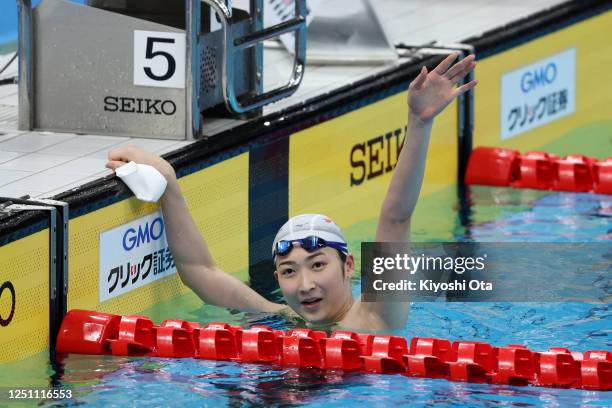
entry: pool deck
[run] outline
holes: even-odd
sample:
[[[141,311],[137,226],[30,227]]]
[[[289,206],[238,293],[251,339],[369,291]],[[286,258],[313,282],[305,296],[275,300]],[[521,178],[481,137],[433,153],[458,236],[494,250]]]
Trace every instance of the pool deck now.
[[[33,198],[50,197],[111,174],[105,167],[107,153],[112,148],[134,143],[157,154],[169,153],[193,142],[183,141],[84,134],[61,133],[17,130],[18,108],[18,88],[16,84],[0,85],[0,196],[17,197],[28,195]],[[430,44],[435,41],[442,44],[457,43],[562,3],[560,0],[516,0],[512,2],[501,2],[493,0],[454,1],[450,0],[374,0],[373,4],[391,42],[412,44]],[[391,67],[409,60],[411,56],[403,56],[395,62],[378,65],[308,65],[300,89],[289,98],[268,106],[264,110],[264,115],[303,103],[314,97],[374,75]],[[278,47],[270,46],[265,49],[264,55],[265,89],[275,85],[269,78],[286,78],[292,59],[289,53]],[[236,125],[239,121],[227,119],[214,119],[204,124],[204,134],[213,135]],[[17,59],[0,76],[0,80],[17,76]],[[12,54],[0,56],[0,69],[10,60]],[[334,0],[326,0],[326,4],[333,6]]]

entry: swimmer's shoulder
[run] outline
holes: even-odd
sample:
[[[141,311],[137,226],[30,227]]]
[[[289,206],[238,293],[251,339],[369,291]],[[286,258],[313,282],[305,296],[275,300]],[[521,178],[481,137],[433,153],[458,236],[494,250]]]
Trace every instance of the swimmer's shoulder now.
[[[386,322],[382,319],[380,315],[371,308],[369,308],[367,303],[363,302],[360,296],[353,304],[348,312],[341,321],[337,323],[338,328],[351,331],[376,333],[381,332],[386,332],[391,329]]]

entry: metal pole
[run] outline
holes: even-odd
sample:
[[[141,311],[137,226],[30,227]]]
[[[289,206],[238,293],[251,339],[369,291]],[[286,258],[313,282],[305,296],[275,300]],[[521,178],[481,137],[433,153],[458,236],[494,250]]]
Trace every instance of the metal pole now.
[[[201,66],[200,56],[199,37],[201,30],[201,25],[200,16],[201,4],[200,0],[186,0],[185,14],[186,22],[186,68],[185,107],[185,136],[186,140],[194,140],[196,136],[200,133],[201,126],[199,102],[200,92],[200,72]]]
[[[256,95],[263,93],[263,44],[257,44],[259,46],[253,47],[252,51],[255,63],[255,83],[252,89]],[[252,20],[252,28],[251,32],[260,32],[263,28],[263,18],[264,8],[263,0],[250,0],[250,12]]]
[[[62,321],[67,311],[67,303],[69,276],[68,260],[69,234],[69,207],[68,203],[51,199],[39,199],[35,200],[29,200],[33,202],[39,202],[47,206],[53,206],[57,212],[56,248],[57,256],[57,261],[56,265],[57,271],[57,280],[56,285],[58,289],[57,308],[58,321]]]
[[[34,105],[33,96],[34,92],[33,73],[33,34],[32,11],[31,0],[18,0],[18,18],[19,22],[18,45],[18,51],[19,55],[18,66],[19,77],[18,80],[19,102],[19,129],[24,130],[29,130],[33,129],[34,121]]]

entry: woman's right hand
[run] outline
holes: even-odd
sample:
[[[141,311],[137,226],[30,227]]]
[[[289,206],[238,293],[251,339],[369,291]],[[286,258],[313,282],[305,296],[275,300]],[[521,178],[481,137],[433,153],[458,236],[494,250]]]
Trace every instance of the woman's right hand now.
[[[108,162],[106,163],[106,167],[114,171],[118,168],[131,161],[140,164],[145,164],[150,165],[158,170],[167,180],[169,182],[176,180],[176,175],[172,166],[165,160],[159,156],[154,154],[134,145],[129,145],[124,147],[120,147],[110,150],[108,154]]]

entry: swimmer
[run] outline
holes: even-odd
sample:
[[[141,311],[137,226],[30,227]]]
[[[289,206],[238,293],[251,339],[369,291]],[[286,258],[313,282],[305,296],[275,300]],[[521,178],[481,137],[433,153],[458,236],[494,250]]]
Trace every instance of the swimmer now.
[[[278,232],[272,244],[271,256],[275,266],[274,276],[277,280],[287,305],[278,304],[267,300],[243,282],[219,268],[188,210],[172,166],[162,158],[135,146],[115,148],[109,152],[107,167],[114,170],[130,161],[152,165],[167,179],[168,185],[161,199],[167,238],[182,282],[194,291],[206,303],[240,310],[276,313],[286,316],[298,316],[311,326],[337,325],[351,330],[384,330],[405,327],[410,304],[393,302],[363,302],[352,297],[351,280],[355,270],[355,261],[347,246],[347,242],[339,227],[326,216],[315,214],[302,214],[288,220]],[[472,81],[459,87],[455,86],[475,67],[474,55],[469,55],[453,66],[458,53],[450,55],[429,73],[425,66],[409,86],[407,134],[380,212],[375,238],[376,242],[409,242],[411,219],[421,189],[430,134],[434,118],[458,96],[475,87],[477,82]]]

